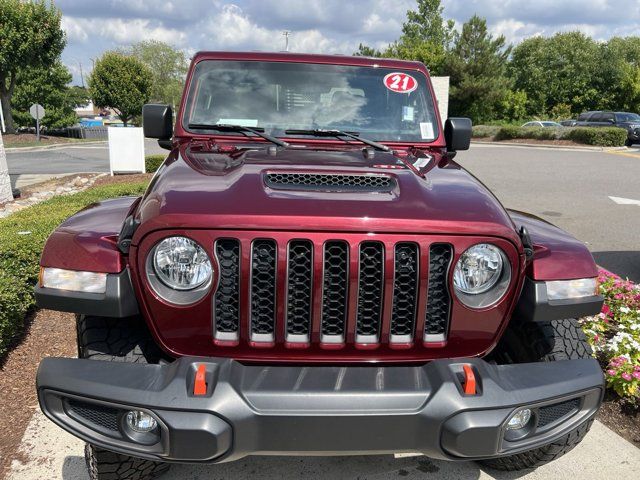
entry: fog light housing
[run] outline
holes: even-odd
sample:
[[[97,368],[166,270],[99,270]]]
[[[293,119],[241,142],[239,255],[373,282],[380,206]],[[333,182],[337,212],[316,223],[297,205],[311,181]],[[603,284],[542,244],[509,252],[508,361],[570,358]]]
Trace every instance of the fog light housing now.
[[[155,418],[149,414],[145,412],[136,410],[133,410],[126,413],[126,424],[133,432],[140,433],[147,433],[152,431],[156,429],[158,424]]]
[[[519,410],[512,414],[508,421],[506,426],[507,430],[518,430],[524,428],[529,422],[531,418],[532,414],[531,410],[527,408],[524,408]]]

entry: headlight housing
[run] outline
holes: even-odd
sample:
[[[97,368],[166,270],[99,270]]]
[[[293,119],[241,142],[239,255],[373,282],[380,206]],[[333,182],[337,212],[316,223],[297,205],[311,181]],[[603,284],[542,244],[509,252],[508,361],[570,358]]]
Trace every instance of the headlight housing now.
[[[456,295],[461,302],[471,308],[484,308],[492,305],[499,301],[507,291],[511,277],[511,267],[506,255],[501,249],[494,245],[486,243],[473,245],[461,255],[454,268],[453,282]]]
[[[202,298],[211,284],[213,276],[213,269],[211,261],[205,250],[196,242],[186,237],[180,236],[173,236],[163,239],[154,246],[147,257],[146,266],[146,272],[150,283],[155,292],[163,299],[175,304],[190,304]]]

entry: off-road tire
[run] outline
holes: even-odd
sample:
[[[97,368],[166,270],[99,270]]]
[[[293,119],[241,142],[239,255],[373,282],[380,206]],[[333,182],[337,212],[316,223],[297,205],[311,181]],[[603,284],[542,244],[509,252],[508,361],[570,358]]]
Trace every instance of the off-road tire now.
[[[78,358],[107,361],[134,363],[158,363],[163,354],[154,342],[144,322],[138,317],[122,318],[113,318],[78,315],[77,321]],[[85,458],[89,475],[91,480],[150,480],[166,472],[169,468],[168,464],[133,457],[109,451],[90,444],[85,444]]]
[[[539,361],[546,362],[562,360],[591,358],[591,349],[576,319],[564,319],[537,323],[530,322],[516,323],[510,326],[505,333],[494,354],[494,358],[500,363],[522,363]],[[498,470],[513,471],[536,468],[560,457],[574,448],[584,437],[589,430],[593,422],[592,417],[576,427],[571,431],[555,441],[541,447],[505,457],[483,460],[479,463],[485,466]]]

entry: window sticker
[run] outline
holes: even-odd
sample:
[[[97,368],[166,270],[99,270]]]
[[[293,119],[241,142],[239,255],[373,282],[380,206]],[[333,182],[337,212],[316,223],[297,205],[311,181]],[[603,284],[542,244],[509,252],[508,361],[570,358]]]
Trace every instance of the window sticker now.
[[[434,135],[434,131],[433,124],[430,122],[420,122],[420,126],[421,138],[424,139],[433,139]]]
[[[403,106],[402,109],[402,121],[410,122],[414,122],[414,107],[408,106]]]
[[[418,83],[416,79],[410,75],[400,72],[393,72],[386,75],[383,80],[384,84],[387,89],[397,93],[409,93],[417,89]]]

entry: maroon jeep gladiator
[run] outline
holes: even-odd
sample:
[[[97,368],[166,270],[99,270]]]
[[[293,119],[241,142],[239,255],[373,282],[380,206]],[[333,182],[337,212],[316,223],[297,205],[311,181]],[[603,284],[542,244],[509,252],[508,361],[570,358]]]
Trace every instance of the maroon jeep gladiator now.
[[[39,307],[77,313],[78,358],[46,358],[40,365],[36,381],[41,409],[54,423],[87,442],[86,457],[92,479],[150,478],[166,470],[170,462],[226,462],[252,455],[351,455],[416,452],[444,460],[476,460],[496,469],[517,470],[539,466],[567,452],[584,438],[603,399],[603,376],[575,319],[600,312],[596,266],[586,246],[561,230],[537,217],[505,209],[486,187],[454,161],[456,151],[470,147],[471,121],[452,117],[442,125],[428,71],[422,63],[374,58],[288,54],[203,52],[194,56],[176,122],[168,105],[146,105],[143,112],[144,133],[171,151],[142,197],[111,199],[88,207],[65,222],[49,237],[41,259],[41,276],[35,292]]]

